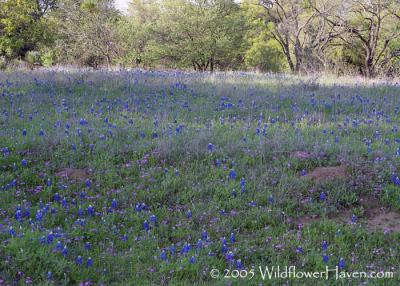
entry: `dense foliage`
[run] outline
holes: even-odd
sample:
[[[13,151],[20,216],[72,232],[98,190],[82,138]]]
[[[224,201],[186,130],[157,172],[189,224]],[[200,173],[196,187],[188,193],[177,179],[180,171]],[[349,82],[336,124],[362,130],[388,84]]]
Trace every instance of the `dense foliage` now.
[[[68,64],[97,67],[102,66],[120,65],[128,67],[190,69],[201,71],[254,69],[264,71],[302,73],[306,72],[329,71],[339,74],[358,73],[368,77],[399,75],[400,65],[400,3],[395,0],[247,0],[240,1],[228,0],[132,0],[127,14],[117,11],[112,0],[1,0],[0,5],[0,58],[5,65],[16,59],[26,60],[32,66],[40,65]]]

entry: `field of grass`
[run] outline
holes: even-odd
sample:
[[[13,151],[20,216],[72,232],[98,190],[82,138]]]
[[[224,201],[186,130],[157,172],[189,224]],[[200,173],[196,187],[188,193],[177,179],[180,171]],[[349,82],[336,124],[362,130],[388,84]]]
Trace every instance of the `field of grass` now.
[[[362,82],[354,79],[312,80],[305,78],[281,75],[231,74],[203,74],[176,72],[35,71],[0,74],[0,285],[310,285],[400,285],[400,137],[400,85],[380,82]],[[263,277],[259,271],[267,266],[295,266],[297,271],[325,271],[326,267],[343,273],[366,272],[370,275],[393,271],[393,278],[337,278],[334,272],[327,278]]]

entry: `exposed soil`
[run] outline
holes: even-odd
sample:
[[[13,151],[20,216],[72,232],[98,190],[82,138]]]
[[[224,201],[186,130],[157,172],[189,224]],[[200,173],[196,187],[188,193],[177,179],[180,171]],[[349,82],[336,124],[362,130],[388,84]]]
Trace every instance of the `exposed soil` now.
[[[290,154],[292,158],[293,157],[301,160],[311,159],[309,158],[315,157],[310,152],[300,151],[296,151]]]
[[[335,179],[343,179],[347,177],[346,168],[346,167],[342,165],[343,166],[327,167],[318,167],[316,168],[310,173],[305,176],[306,178],[310,178],[317,182],[323,182]]]
[[[56,176],[62,178],[66,178],[72,180],[81,182],[84,181],[89,178],[89,174],[88,170],[84,169],[65,168],[59,171],[55,174]]]
[[[400,213],[389,209],[380,205],[377,199],[371,198],[366,199],[362,200],[361,204],[365,211],[363,215],[357,222],[370,231],[377,231],[381,230],[387,232],[400,232]],[[328,219],[333,221],[339,224],[350,224],[353,213],[351,209],[345,209],[333,214],[328,216]],[[304,225],[319,221],[321,218],[317,216],[304,216],[293,219],[293,223],[297,225],[301,224]]]

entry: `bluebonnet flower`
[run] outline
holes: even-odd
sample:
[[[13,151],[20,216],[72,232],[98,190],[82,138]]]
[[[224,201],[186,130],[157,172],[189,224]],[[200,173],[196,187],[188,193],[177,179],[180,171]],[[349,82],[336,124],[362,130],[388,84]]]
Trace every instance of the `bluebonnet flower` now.
[[[160,259],[163,261],[167,261],[167,255],[165,250],[163,249],[160,255]]]
[[[321,192],[320,195],[320,201],[322,201],[322,202],[326,200],[326,194],[323,192]]]
[[[234,180],[236,177],[236,171],[233,169],[231,169],[229,173],[229,179],[230,179]]]
[[[345,265],[345,260],[342,258],[340,258],[338,265],[338,266],[340,270],[344,269],[346,264]]]
[[[234,255],[232,251],[230,251],[225,255],[225,259],[230,263],[233,263],[234,259]]]
[[[193,256],[192,255],[189,261],[192,265],[193,264],[196,262],[196,258]]]
[[[95,212],[94,211],[94,207],[91,205],[89,205],[87,209],[87,213],[91,216],[94,216]]]
[[[205,241],[208,239],[208,234],[206,230],[204,229],[203,229],[201,234],[201,238],[204,242]]]
[[[230,241],[231,243],[235,243],[235,236],[233,232],[230,234]]]
[[[270,195],[268,199],[268,201],[271,205],[272,204],[274,203],[274,199],[272,195]]]
[[[325,241],[323,241],[322,244],[322,250],[325,251],[326,251],[328,247],[328,243]]]
[[[90,256],[87,260],[86,265],[87,268],[91,267],[93,265],[93,261],[91,257]]]
[[[233,198],[236,198],[237,196],[237,194],[235,190],[233,190],[232,193],[231,193]]]
[[[143,224],[143,227],[145,231],[148,231],[149,229],[149,225],[146,219]]]
[[[296,253],[298,253],[302,254],[303,252],[303,251],[302,247],[298,247],[297,246]]]
[[[26,129],[23,129],[22,131],[22,135],[25,136],[27,135],[27,133]]]
[[[192,218],[192,211],[189,209],[187,213],[187,218],[190,218],[188,219]]]
[[[61,250],[59,251],[63,250],[63,246],[61,242],[62,241],[57,241],[56,245],[55,249],[56,247],[56,250]]]
[[[90,250],[91,246],[90,242],[85,242],[85,248],[86,250]]]
[[[26,167],[27,165],[27,160],[26,159],[22,159],[21,163],[22,167]]]
[[[213,151],[214,147],[212,143],[208,143],[208,147],[207,145],[208,151]]]
[[[221,251],[224,255],[228,250],[228,248],[226,244],[222,244],[221,249]]]
[[[90,188],[91,187],[91,183],[90,179],[86,179],[85,184],[87,188]]]
[[[37,222],[41,222],[43,217],[42,211],[41,210],[37,210],[35,217],[35,218]]]
[[[112,200],[111,207],[113,209],[115,209],[117,206],[117,202],[115,198]]]
[[[196,246],[196,247],[198,250],[202,248],[203,244],[202,240],[200,239],[198,239]]]
[[[68,250],[67,246],[64,246],[63,251],[62,249],[62,254],[65,258],[68,254]]]
[[[83,261],[83,260],[81,256],[77,256],[75,260],[75,262],[78,266],[82,265]]]
[[[156,224],[157,220],[156,216],[153,214],[149,217],[150,222],[153,222],[151,223]]]
[[[20,209],[19,210],[18,208],[15,215],[15,219],[20,222],[22,221],[22,215],[23,217],[22,212]]]
[[[329,261],[329,256],[325,254],[323,254],[322,257],[324,263],[327,264]]]
[[[301,176],[306,176],[307,175],[307,171],[303,169],[301,172]]]
[[[54,239],[54,235],[53,232],[50,232],[47,237],[47,243],[50,244],[52,243]]]
[[[176,249],[175,245],[173,243],[169,248],[170,255],[173,256],[175,255]]]
[[[236,260],[236,268],[238,269],[242,269],[243,266],[242,263],[241,259],[237,259],[239,260]]]
[[[9,234],[13,237],[16,237],[16,233],[11,225],[9,228],[9,232],[8,230]]]
[[[352,223],[356,223],[358,219],[353,213],[351,220]]]
[[[185,242],[181,250],[181,254],[183,254],[183,255],[189,252],[191,247],[190,247],[188,243]]]

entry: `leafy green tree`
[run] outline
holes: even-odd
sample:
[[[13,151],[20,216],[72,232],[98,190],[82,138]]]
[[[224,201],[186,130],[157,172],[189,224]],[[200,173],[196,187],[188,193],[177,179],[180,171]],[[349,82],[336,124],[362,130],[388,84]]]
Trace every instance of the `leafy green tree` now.
[[[67,63],[75,63],[97,67],[103,64],[110,66],[118,56],[120,51],[118,39],[117,25],[120,17],[111,0],[64,0],[60,1],[56,16],[58,20],[58,32],[56,49],[58,53],[58,60]]]
[[[346,30],[340,37],[344,48],[347,52],[349,63],[359,66],[362,74],[368,77],[375,77],[379,71],[384,73],[390,71],[392,66],[400,58],[400,47],[399,43],[400,31],[400,5],[398,1],[394,0],[379,0],[373,1],[357,0],[341,1],[341,13],[321,13],[327,20],[331,27],[341,27]]]
[[[159,65],[176,68],[192,68],[198,71],[212,71],[216,68],[221,69],[234,69],[240,67],[243,61],[245,51],[243,43],[243,30],[246,29],[245,19],[241,13],[239,5],[232,0],[167,0],[160,2],[152,2],[152,8],[147,7],[148,11],[157,11],[156,18],[133,20],[144,24],[146,35],[136,32],[136,43],[131,43],[135,60],[140,62],[145,50],[147,58],[156,59]],[[143,5],[135,4],[131,6],[133,15],[140,15],[145,16],[148,12],[142,9]],[[134,22],[133,28],[139,24]],[[132,36],[131,40],[135,40]]]
[[[9,59],[18,57],[23,59],[27,53],[36,49],[41,45],[47,45],[52,43],[54,31],[51,20],[47,16],[49,12],[55,9],[56,5],[56,0],[2,0],[0,3],[0,56],[4,56]]]

